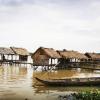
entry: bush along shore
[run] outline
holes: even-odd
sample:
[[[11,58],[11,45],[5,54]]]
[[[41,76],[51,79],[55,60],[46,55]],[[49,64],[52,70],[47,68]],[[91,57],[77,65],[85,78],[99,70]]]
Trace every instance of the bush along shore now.
[[[100,100],[100,91],[98,90],[94,90],[96,91],[88,91],[76,93],[72,93],[67,95],[61,96],[61,94],[58,98],[58,100]]]

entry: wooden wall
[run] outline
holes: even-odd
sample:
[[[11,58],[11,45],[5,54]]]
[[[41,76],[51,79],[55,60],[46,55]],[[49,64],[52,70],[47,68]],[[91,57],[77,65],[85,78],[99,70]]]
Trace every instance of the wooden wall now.
[[[33,57],[32,55],[33,62],[34,64],[39,65],[49,65],[49,58],[45,53],[44,51],[40,49],[40,50],[37,51],[34,55]]]

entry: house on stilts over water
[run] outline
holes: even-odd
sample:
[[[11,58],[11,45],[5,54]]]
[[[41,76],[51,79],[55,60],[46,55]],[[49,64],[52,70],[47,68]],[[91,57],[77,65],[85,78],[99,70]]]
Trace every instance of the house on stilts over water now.
[[[28,60],[29,52],[24,48],[11,47],[10,48],[14,53],[14,57],[13,58],[14,60],[19,62],[19,63],[23,62],[27,62]]]
[[[9,48],[4,47],[0,47],[0,61],[1,63],[6,62],[12,61],[13,60],[14,52]]]
[[[47,48],[41,47],[39,48],[35,51],[36,52],[32,54],[32,57],[34,66],[53,66],[57,64],[58,64],[58,59],[62,56],[60,56],[58,52],[57,54],[57,51],[52,48]]]
[[[65,49],[62,51],[57,50],[59,51],[57,51],[61,57],[59,60],[59,62],[60,62],[58,67],[62,67],[75,66],[79,65],[81,62],[86,62],[88,58],[83,54],[78,52],[79,51],[72,51],[74,50],[70,51]]]
[[[95,63],[99,63],[100,65],[100,53],[85,53],[85,54],[88,58],[88,62],[89,62],[92,63],[90,62]]]

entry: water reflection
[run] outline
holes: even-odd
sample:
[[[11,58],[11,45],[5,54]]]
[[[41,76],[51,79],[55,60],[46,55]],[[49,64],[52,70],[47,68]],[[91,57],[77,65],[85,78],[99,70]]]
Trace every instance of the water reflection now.
[[[76,77],[88,77],[92,76],[97,77],[95,76],[100,76],[100,71],[87,70],[81,69],[73,69],[63,70],[55,71],[45,72],[37,71],[33,71],[33,68],[30,66],[24,67],[26,66],[0,66],[0,100],[25,100],[27,98],[29,100],[41,100],[41,97],[44,100],[57,100],[57,96],[60,94],[67,93],[75,91],[82,91],[88,89],[99,89],[99,87],[50,87],[38,86],[35,84],[41,84],[35,81],[34,77],[38,77],[44,79],[59,78]]]
[[[4,66],[2,67],[0,67],[0,84],[4,84],[3,85],[12,83],[13,85],[15,82],[15,85],[18,81],[19,83],[19,79],[21,83],[21,79],[23,79],[27,74],[27,68],[16,67],[12,66],[13,67]]]
[[[42,79],[56,79],[67,78],[71,77],[69,78],[78,77],[100,77],[100,71],[91,70],[85,69],[81,69],[79,68],[77,69],[73,68],[75,69],[61,70],[56,71],[44,72],[39,72],[35,71],[33,74],[34,77],[38,77]],[[96,86],[92,87],[94,86],[90,87],[53,87],[43,86],[43,84],[34,79],[33,84],[34,89],[35,87],[35,93],[40,94],[46,93],[53,94],[60,94],[64,93],[63,94],[67,92],[67,93],[71,92],[82,91],[89,90],[100,89],[100,87],[94,87]]]
[[[91,87],[79,87],[81,86],[73,87],[75,86],[69,87],[51,87],[47,86],[49,87],[43,86],[35,86],[37,87],[33,87],[35,88],[35,92],[36,94],[47,93],[57,93],[61,92],[59,93],[64,92],[62,93],[67,92],[72,92],[70,93],[75,92],[77,91],[78,92],[89,90],[99,89],[100,91],[100,87],[96,87],[96,86],[89,88]]]
[[[20,99],[22,100],[24,96],[23,97],[22,92],[24,93],[23,91],[27,89],[29,85],[27,84],[28,78],[26,77],[30,76],[26,73],[28,73],[28,69],[27,67],[23,67],[19,66],[21,67],[15,66],[1,66],[0,69],[0,100],[12,100],[10,99],[15,100],[16,98],[16,100]],[[30,83],[30,80],[29,81]]]
[[[59,79],[72,78],[79,77],[77,78],[81,77],[79,78],[86,77],[100,77],[100,72],[92,70],[86,69],[79,69],[81,68],[75,69],[74,67],[74,69],[60,70],[56,71],[42,72],[37,72],[37,71],[33,73],[33,77],[38,77],[42,79]],[[35,85],[38,84],[40,85],[41,84],[34,79],[34,83]]]

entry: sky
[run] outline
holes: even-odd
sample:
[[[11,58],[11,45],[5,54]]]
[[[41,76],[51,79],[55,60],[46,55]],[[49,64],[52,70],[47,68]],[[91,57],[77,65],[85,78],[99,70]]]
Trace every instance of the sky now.
[[[52,48],[60,50],[65,49],[69,50],[73,50],[83,52],[99,52],[100,54],[100,27],[99,29],[100,23],[100,0],[0,0],[0,46],[3,47],[8,47],[12,46],[19,47],[23,47],[27,49],[31,52],[33,52],[38,48],[41,46],[43,47]]]

